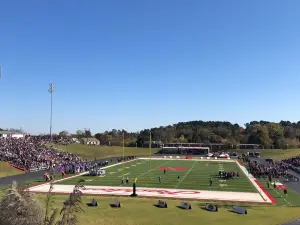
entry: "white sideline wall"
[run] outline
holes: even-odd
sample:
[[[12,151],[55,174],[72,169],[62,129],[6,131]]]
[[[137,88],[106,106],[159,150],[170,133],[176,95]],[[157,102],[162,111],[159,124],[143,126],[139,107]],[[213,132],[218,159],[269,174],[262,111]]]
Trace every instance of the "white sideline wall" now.
[[[197,159],[193,159],[175,158],[169,159],[171,158],[151,158],[151,160],[169,160],[167,161],[174,160],[190,161],[213,161],[228,162],[236,162],[236,160],[226,159],[200,159],[202,158]],[[150,160],[150,156],[149,158],[144,157],[140,157],[136,159],[146,160]]]

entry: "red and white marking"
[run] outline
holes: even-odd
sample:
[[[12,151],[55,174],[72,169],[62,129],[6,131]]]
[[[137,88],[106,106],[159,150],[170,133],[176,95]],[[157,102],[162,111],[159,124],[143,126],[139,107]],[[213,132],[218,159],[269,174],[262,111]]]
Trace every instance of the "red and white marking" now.
[[[249,202],[266,203],[261,197],[258,193],[231,192],[215,191],[186,190],[180,189],[167,189],[149,188],[137,187],[136,192],[138,196],[145,197],[170,198],[181,199],[204,200],[212,200],[240,202]],[[122,187],[100,186],[86,186],[80,190],[83,194],[94,195],[106,195],[125,196],[129,196],[132,192],[132,187]],[[63,194],[68,194],[73,191],[74,185],[65,185],[55,184],[54,187],[53,192]],[[29,188],[31,192],[40,192],[47,193],[49,190],[50,184],[46,184],[38,186]]]
[[[282,190],[288,190],[288,187],[279,182],[275,182],[276,188]],[[274,185],[274,183],[271,184]]]
[[[242,202],[251,202],[262,203],[277,204],[277,202],[266,190],[260,182],[253,177],[242,164],[240,161],[230,160],[222,160],[218,159],[217,161],[224,162],[236,162],[239,167],[248,178],[258,191],[258,193],[238,192],[212,191],[193,190],[153,188],[137,187],[136,192],[138,196],[145,197],[168,198],[182,199],[203,200],[209,200],[213,201],[217,200],[221,201]],[[81,190],[83,194],[94,195],[100,195],[129,196],[132,192],[132,187],[121,187],[99,186],[86,186]],[[68,194],[72,192],[75,185],[70,185],[54,184],[53,191],[54,193]],[[34,192],[39,192],[46,193],[49,191],[50,185],[49,183],[45,183],[40,185],[34,186],[29,188],[29,191]],[[83,173],[55,181],[54,183],[64,180],[69,179],[83,175],[88,172]],[[211,161],[213,160],[201,159],[191,159],[194,161]],[[103,169],[119,165],[122,163],[118,163],[113,165],[105,167]],[[163,160],[160,158],[153,158],[150,160]],[[185,160],[183,159],[166,159],[169,160]],[[139,158],[142,159],[150,159],[148,158]]]

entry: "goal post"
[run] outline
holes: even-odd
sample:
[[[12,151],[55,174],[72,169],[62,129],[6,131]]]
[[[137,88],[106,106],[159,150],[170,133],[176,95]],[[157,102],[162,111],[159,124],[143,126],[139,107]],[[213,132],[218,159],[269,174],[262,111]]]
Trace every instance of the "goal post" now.
[[[149,140],[149,169],[148,173],[150,178],[151,178],[151,173],[152,169],[151,166],[152,168],[151,162],[152,148],[152,138],[151,131],[150,129]]]

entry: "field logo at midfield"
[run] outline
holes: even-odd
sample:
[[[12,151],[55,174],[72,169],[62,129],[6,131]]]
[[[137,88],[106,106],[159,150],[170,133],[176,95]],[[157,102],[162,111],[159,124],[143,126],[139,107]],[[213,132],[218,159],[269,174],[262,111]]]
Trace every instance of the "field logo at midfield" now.
[[[171,171],[185,171],[188,169],[184,167],[160,167],[159,170],[164,171],[162,170]]]

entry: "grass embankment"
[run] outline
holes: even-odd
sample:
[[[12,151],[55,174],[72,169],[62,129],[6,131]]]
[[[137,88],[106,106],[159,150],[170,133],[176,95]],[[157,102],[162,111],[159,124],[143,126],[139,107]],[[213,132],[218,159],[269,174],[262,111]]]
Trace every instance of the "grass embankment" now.
[[[94,196],[83,196],[83,204],[84,213],[78,213],[80,224],[99,225],[99,224],[112,225],[118,224],[123,225],[179,225],[183,224],[190,225],[199,224],[199,220],[203,224],[226,225],[251,225],[255,224],[260,225],[278,225],[291,220],[298,218],[300,209],[299,207],[288,207],[268,206],[256,204],[240,203],[235,204],[219,202],[211,203],[219,206],[219,212],[209,212],[202,209],[206,202],[194,201],[189,201],[192,207],[192,210],[183,210],[177,207],[181,202],[178,200],[166,200],[169,208],[161,209],[154,206],[158,201],[157,199],[137,198],[123,198]],[[249,213],[246,215],[240,215],[230,212],[233,205],[238,205],[246,208]],[[67,198],[67,195],[56,195],[54,207],[61,208],[64,202]],[[98,202],[99,207],[87,207],[86,204],[91,202],[94,197]],[[111,208],[109,204],[113,203],[117,200],[119,200],[121,204],[121,208]],[[38,197],[41,202],[45,202],[46,195],[38,194]],[[0,193],[0,200],[2,197],[4,192]]]
[[[3,162],[0,162],[0,178],[10,176],[21,174],[25,173],[24,172],[13,167]]]
[[[229,225],[251,225],[255,224],[260,225],[276,225],[299,217],[300,208],[286,207],[280,207],[244,204],[242,206],[246,207],[248,214],[246,215],[240,215],[230,212],[232,208],[232,204],[215,203],[219,206],[219,212],[209,212],[202,209],[205,204],[204,202],[192,201],[188,202],[192,205],[192,210],[183,210],[177,207],[181,202],[178,200],[166,200],[168,208],[162,209],[154,206],[158,201],[157,199],[135,198],[119,198],[121,204],[121,208],[111,208],[109,204],[112,204],[118,198],[112,197],[101,197],[98,196],[94,198],[98,201],[98,207],[91,207],[83,206],[85,213],[80,213],[79,216],[81,224],[97,225],[99,224],[112,225],[118,224],[135,225],[156,225],[160,224],[165,225],[180,225],[182,224],[189,225],[200,224]],[[65,195],[59,195],[55,197],[56,199],[55,207],[61,207],[64,201],[68,197]],[[91,202],[93,197],[84,195],[83,200],[85,204]],[[39,198],[44,202],[45,195],[39,195]]]
[[[95,158],[100,159],[112,157],[119,157],[123,155],[123,152],[122,147],[116,146],[91,146],[80,144],[64,145],[48,144],[53,146],[59,150],[74,153],[79,155],[90,160],[94,160]],[[124,147],[124,155],[127,156],[145,156],[149,155],[149,148]],[[152,153],[154,153],[158,151],[158,149],[152,149]]]
[[[300,156],[300,149],[285,149],[287,150],[279,149],[244,149],[242,150],[234,150],[239,154],[240,154],[248,152],[260,152],[261,156],[264,157],[270,157],[275,160],[278,161],[285,159],[291,158],[293,157]]]

